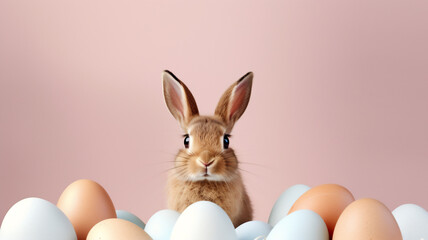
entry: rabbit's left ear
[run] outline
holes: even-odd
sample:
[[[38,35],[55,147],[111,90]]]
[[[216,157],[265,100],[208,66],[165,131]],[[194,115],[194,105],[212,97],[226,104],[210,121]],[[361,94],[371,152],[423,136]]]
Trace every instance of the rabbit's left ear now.
[[[185,84],[181,81],[173,74],[167,70],[165,70],[162,75],[163,81],[163,90],[166,104],[171,113],[177,121],[179,121],[180,125],[185,132],[187,127],[187,126],[191,119],[195,116],[199,115],[198,109],[194,98],[192,94]]]
[[[253,73],[249,72],[227,89],[220,99],[215,111],[215,115],[220,116],[227,125],[227,132],[230,133],[236,121],[241,117],[245,110],[249,102],[252,87]]]

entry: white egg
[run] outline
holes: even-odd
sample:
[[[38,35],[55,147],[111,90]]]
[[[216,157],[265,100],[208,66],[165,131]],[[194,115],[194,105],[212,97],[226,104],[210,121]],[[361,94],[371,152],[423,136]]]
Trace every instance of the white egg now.
[[[310,210],[303,209],[305,210],[299,210],[290,214],[285,217],[275,225],[270,233],[266,239],[267,240],[297,239],[300,240],[329,240],[329,235],[328,230],[325,223],[321,217],[316,213]]]
[[[420,206],[413,204],[405,204],[398,207],[392,212],[399,226],[400,230],[402,234],[403,240],[428,240],[428,212]]]
[[[13,240],[76,240],[77,238],[75,231],[72,224],[63,212],[53,204],[45,200],[38,198],[27,198],[18,202],[9,209],[3,220],[1,227],[2,239]]]
[[[282,218],[286,216],[294,203],[301,195],[310,189],[310,187],[302,184],[298,184],[290,187],[285,191],[283,192],[275,203],[271,211],[268,222],[271,226],[275,226]]]
[[[148,221],[144,230],[150,235],[153,240],[169,240],[171,235],[172,230],[176,222],[180,215],[180,213],[176,211],[167,209],[163,210],[161,210],[152,215]]]
[[[122,210],[116,210],[116,212],[117,218],[126,220],[131,222],[135,224],[141,228],[144,229],[145,227],[145,225],[143,221],[141,220],[135,215],[129,212]]]
[[[184,210],[178,219],[173,229],[171,236],[171,240],[223,240],[237,240],[236,232],[232,222],[224,210],[219,206],[214,203],[207,201],[199,201],[191,205]]]
[[[272,226],[264,222],[260,221],[250,221],[245,223],[244,223],[237,228],[236,229],[238,240],[253,240],[256,238],[262,238],[267,236],[272,229]]]

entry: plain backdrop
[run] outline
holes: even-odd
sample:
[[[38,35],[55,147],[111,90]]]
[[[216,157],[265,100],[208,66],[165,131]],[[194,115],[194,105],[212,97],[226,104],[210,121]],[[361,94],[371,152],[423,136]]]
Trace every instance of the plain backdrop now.
[[[174,156],[183,143],[179,126],[164,104],[161,82],[161,70],[169,69],[185,82],[194,94],[202,114],[211,114],[224,90],[248,71],[253,71],[255,75],[251,100],[247,110],[234,128],[231,143],[242,163],[244,180],[255,209],[255,219],[267,221],[271,208],[279,195],[287,188],[295,184],[314,186],[325,183],[338,183],[349,189],[356,198],[371,197],[383,202],[392,210],[403,203],[416,203],[428,210],[428,2],[424,0],[283,1],[113,1],[0,0],[0,221],[12,205],[23,198],[35,196],[55,203],[66,186],[77,179],[86,178],[95,180],[108,191],[117,209],[131,211],[145,221],[157,211],[166,207],[166,171],[172,167]]]

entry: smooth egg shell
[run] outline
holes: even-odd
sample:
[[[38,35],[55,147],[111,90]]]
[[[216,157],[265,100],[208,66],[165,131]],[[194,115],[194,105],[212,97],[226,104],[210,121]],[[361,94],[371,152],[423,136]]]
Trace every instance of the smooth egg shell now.
[[[168,209],[164,209],[157,212],[153,215],[150,218],[147,222],[146,226],[144,229],[153,239],[160,240],[169,240],[171,235],[172,229],[173,229],[176,222],[180,215],[180,213],[176,211]]]
[[[105,219],[112,218],[116,218],[116,212],[112,201],[103,187],[94,181],[83,179],[74,182],[67,187],[59,198],[57,205],[66,215],[70,220],[73,225],[79,240],[85,240],[90,229],[99,222]]]
[[[100,222],[95,225],[89,232],[87,236],[87,240],[147,240],[152,240],[152,238],[140,227],[133,223],[129,221],[122,219],[112,218],[114,219],[107,219]]]
[[[299,210],[288,215],[279,221],[273,228],[266,239],[269,240],[328,240],[329,238],[328,230],[324,221],[318,214],[313,211],[303,209],[305,210]]]
[[[192,204],[183,211],[177,220],[171,234],[171,240],[237,240],[236,232],[232,222],[225,211],[215,203],[207,201],[200,201]]]
[[[298,198],[303,194],[310,189],[310,187],[302,184],[298,184],[290,187],[283,192],[277,200],[274,205],[271,211],[268,222],[271,226],[275,226],[280,220],[286,216],[293,205]]]
[[[1,227],[1,239],[8,240],[77,240],[76,234],[72,225],[68,218],[65,215],[57,206],[43,199],[37,198],[27,198],[18,202],[12,206],[4,217]]]
[[[343,212],[337,222],[333,236],[333,240],[402,240],[400,229],[392,214],[386,206],[377,200],[365,198],[366,199],[360,199],[350,204]]]
[[[145,223],[135,215],[129,212],[122,210],[116,210],[117,219],[118,218],[123,219],[131,222],[137,225],[141,228],[144,229],[145,227]]]
[[[237,234],[238,240],[253,240],[256,238],[267,237],[271,230],[272,230],[272,226],[270,224],[260,221],[250,221],[240,225],[240,226],[236,228],[236,232]]]
[[[398,224],[404,240],[411,240],[416,239],[418,240],[423,239],[428,240],[428,212],[421,207],[415,204],[405,204],[396,208],[392,213],[396,220]]]

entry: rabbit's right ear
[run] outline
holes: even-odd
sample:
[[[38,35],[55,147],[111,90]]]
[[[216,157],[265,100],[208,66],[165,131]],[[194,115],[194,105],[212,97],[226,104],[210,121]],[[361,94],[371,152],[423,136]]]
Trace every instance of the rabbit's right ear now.
[[[235,123],[241,116],[245,111],[250,99],[252,84],[253,76],[253,72],[248,72],[236,82],[229,87],[224,93],[221,98],[217,106],[215,111],[215,115],[220,116],[226,124],[226,132],[230,133]]]
[[[166,104],[169,110],[174,117],[174,118],[178,120],[183,130],[186,130],[188,124],[193,117],[199,115],[198,109],[194,98],[192,94],[185,84],[181,81],[173,74],[169,71],[165,70],[162,75],[163,81],[163,90]]]

